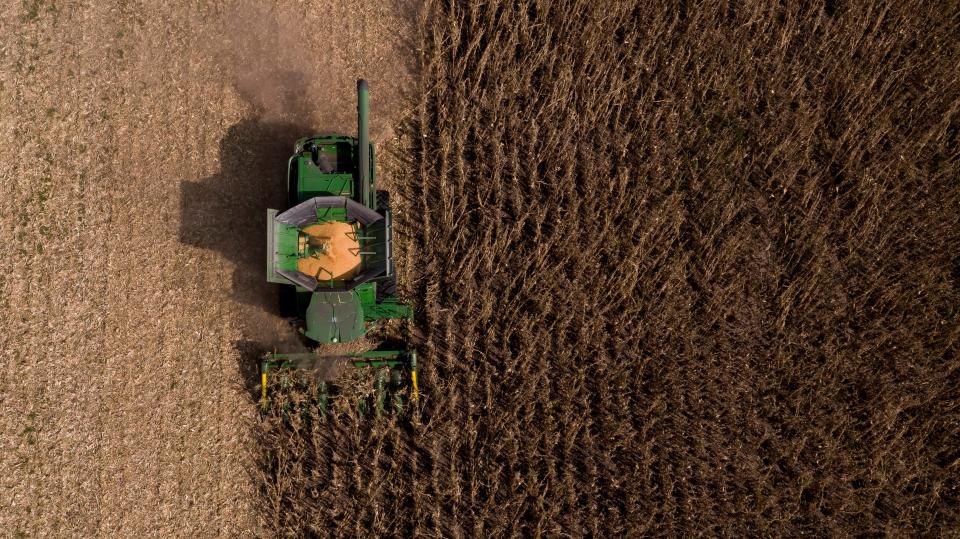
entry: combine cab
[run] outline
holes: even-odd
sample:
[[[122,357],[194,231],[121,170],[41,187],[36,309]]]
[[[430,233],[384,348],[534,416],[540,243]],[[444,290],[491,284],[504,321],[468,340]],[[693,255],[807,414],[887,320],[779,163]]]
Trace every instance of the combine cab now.
[[[380,322],[390,319],[411,319],[413,309],[397,300],[392,247],[392,219],[387,192],[376,191],[373,148],[368,135],[368,90],[366,82],[358,81],[359,138],[331,134],[297,140],[287,168],[289,207],[286,211],[267,209],[267,281],[290,287],[291,299],[301,333],[311,343],[347,343],[359,339]],[[267,406],[267,374],[272,369],[284,368],[317,369],[332,362],[377,370],[377,391],[383,393],[381,378],[388,378],[394,394],[402,386],[409,386],[413,400],[417,397],[415,352],[403,350],[377,350],[345,356],[324,356],[317,354],[268,354],[261,366],[263,406]],[[384,399],[378,395],[377,400],[382,405]]]

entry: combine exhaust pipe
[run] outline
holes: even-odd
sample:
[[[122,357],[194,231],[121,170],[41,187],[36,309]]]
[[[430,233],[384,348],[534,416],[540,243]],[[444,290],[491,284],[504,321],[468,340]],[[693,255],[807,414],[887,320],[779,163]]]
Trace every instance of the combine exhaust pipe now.
[[[361,197],[361,203],[372,208],[374,205],[371,199],[370,188],[370,176],[371,172],[370,159],[369,127],[368,123],[369,109],[369,92],[367,82],[361,78],[357,83],[358,101],[358,143],[359,147],[358,160]]]

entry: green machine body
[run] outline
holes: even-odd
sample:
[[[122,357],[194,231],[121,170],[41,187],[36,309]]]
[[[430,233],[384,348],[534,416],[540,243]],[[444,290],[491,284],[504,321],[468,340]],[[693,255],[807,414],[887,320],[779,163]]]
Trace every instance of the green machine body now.
[[[296,140],[286,171],[288,209],[267,209],[266,277],[269,282],[288,287],[286,294],[302,335],[311,343],[347,343],[361,338],[371,329],[387,319],[412,319],[412,307],[398,300],[393,255],[393,219],[388,193],[376,189],[374,149],[369,139],[369,89],[365,80],[358,82],[358,136],[317,135]],[[355,367],[377,367],[404,368],[415,379],[415,367],[397,360],[389,363],[351,361]],[[307,361],[289,362],[286,354],[270,354],[261,367],[281,365],[303,368]],[[416,357],[413,352],[390,352],[400,358]]]

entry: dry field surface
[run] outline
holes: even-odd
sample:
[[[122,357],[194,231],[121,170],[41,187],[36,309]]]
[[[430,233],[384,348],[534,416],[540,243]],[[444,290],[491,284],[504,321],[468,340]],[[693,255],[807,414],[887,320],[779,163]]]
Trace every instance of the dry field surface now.
[[[0,536],[108,537],[258,535],[250,424],[257,415],[246,384],[255,365],[247,353],[250,341],[266,347],[285,336],[263,270],[265,208],[285,201],[283,167],[296,138],[318,131],[355,131],[355,79],[365,75],[374,90],[371,133],[377,141],[390,141],[407,72],[396,51],[405,21],[393,10],[354,0],[264,7],[258,2],[51,2],[4,2],[0,14],[0,351],[4,368],[0,386]]]
[[[948,536],[960,529],[960,54],[960,8],[953,2],[900,1],[769,8],[761,2],[655,9],[646,3],[581,1],[427,2],[415,10],[347,1],[263,7],[258,3],[101,4],[30,1],[6,5],[0,18],[0,347],[5,369],[0,385],[0,529],[22,536],[595,536],[686,535],[769,536],[875,534]],[[404,416],[360,418],[347,406],[321,418],[315,411],[259,417],[250,390],[258,350],[296,343],[276,313],[276,290],[263,283],[264,208],[283,204],[282,171],[292,140],[311,131],[354,131],[354,79],[370,79],[379,173],[399,212],[400,289],[417,307],[412,339],[421,356],[422,403]],[[276,397],[304,403],[306,395],[291,393]]]

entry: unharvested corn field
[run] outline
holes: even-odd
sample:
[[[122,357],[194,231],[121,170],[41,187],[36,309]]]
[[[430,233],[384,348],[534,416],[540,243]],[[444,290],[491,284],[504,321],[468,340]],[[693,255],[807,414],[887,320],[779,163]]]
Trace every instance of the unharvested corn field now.
[[[81,432],[108,437],[88,451],[94,470],[113,465],[129,479],[178,467],[203,473],[174,488],[171,478],[147,484],[147,499],[203,519],[178,524],[161,512],[151,528],[115,519],[114,506],[148,512],[103,471],[96,485],[112,487],[99,513],[81,505],[58,521],[64,529],[105,533],[157,529],[187,535],[473,537],[530,536],[950,536],[960,530],[960,358],[960,8],[954,2],[831,2],[809,7],[724,2],[656,8],[645,2],[530,1],[470,2],[430,0],[363,20],[401,34],[394,49],[342,45],[343,69],[342,111],[286,100],[304,114],[268,119],[272,104],[253,99],[252,112],[239,106],[222,144],[220,166],[181,186],[180,242],[202,252],[169,248],[205,280],[161,280],[183,266],[160,263],[161,290],[227,294],[238,306],[212,307],[209,300],[178,300],[179,307],[217,315],[218,326],[165,325],[140,347],[166,355],[150,372],[174,375],[189,361],[171,352],[190,348],[231,358],[193,369],[195,392],[218,388],[216,403],[190,396],[190,380],[107,381],[108,408],[136,417],[160,417],[159,430],[171,442],[151,442],[157,465],[129,465],[143,453],[110,445],[108,428],[127,425],[107,410]],[[420,401],[400,414],[360,415],[353,403],[371,392],[369,375],[347,372],[327,415],[312,406],[315,381],[284,391],[276,381],[269,413],[256,414],[256,354],[276,344],[256,332],[277,291],[263,285],[261,250],[232,259],[232,282],[201,259],[250,247],[236,239],[220,246],[198,227],[225,212],[236,229],[259,235],[268,201],[281,200],[286,147],[305,131],[350,130],[352,86],[346,77],[370,77],[379,174],[395,208],[400,291],[416,307],[410,342],[419,355]],[[16,390],[18,364],[32,356],[15,342],[56,334],[34,317],[53,310],[54,296],[28,300],[46,259],[15,249],[42,226],[17,222],[14,199],[4,201],[3,345],[8,375],[1,386],[17,407],[41,398],[47,405],[4,410],[5,438],[20,446],[3,457],[3,482],[31,481],[9,498],[17,528],[42,536],[33,519],[57,514],[48,500],[31,514],[29,493],[51,496],[50,471],[20,438],[31,436],[52,449],[74,447],[23,426],[58,408],[48,400],[63,389]],[[112,329],[131,339],[141,333],[107,310],[79,333],[87,348],[108,334],[107,370],[117,374],[126,349]],[[139,265],[77,257],[100,277]],[[119,206],[138,192],[128,185],[121,194],[97,194],[86,203]],[[72,475],[58,484],[101,504],[94,488]],[[33,370],[25,388],[59,387],[55,375]],[[138,412],[138,388],[171,385],[148,393],[163,405]],[[86,277],[78,282],[118,294],[122,281]],[[190,127],[184,162],[208,151]],[[70,308],[94,312],[111,302],[82,295]],[[240,188],[240,198],[203,205],[191,200]],[[164,399],[175,392],[217,427]],[[361,70],[408,69],[400,83]],[[353,29],[349,36],[385,40],[390,32]],[[193,499],[191,494],[218,482],[232,487]],[[197,447],[210,438],[227,450],[207,454]],[[235,86],[250,101],[251,76],[243,76]],[[111,229],[92,216],[78,225]],[[138,260],[155,260],[151,250],[137,247]],[[274,192],[257,186],[275,172]],[[9,193],[28,201],[23,181]],[[328,42],[313,41],[304,50],[322,51]],[[162,339],[188,340],[171,350]],[[389,102],[378,112],[378,87]],[[81,410],[101,409],[86,396]],[[285,65],[298,70],[309,54]]]

